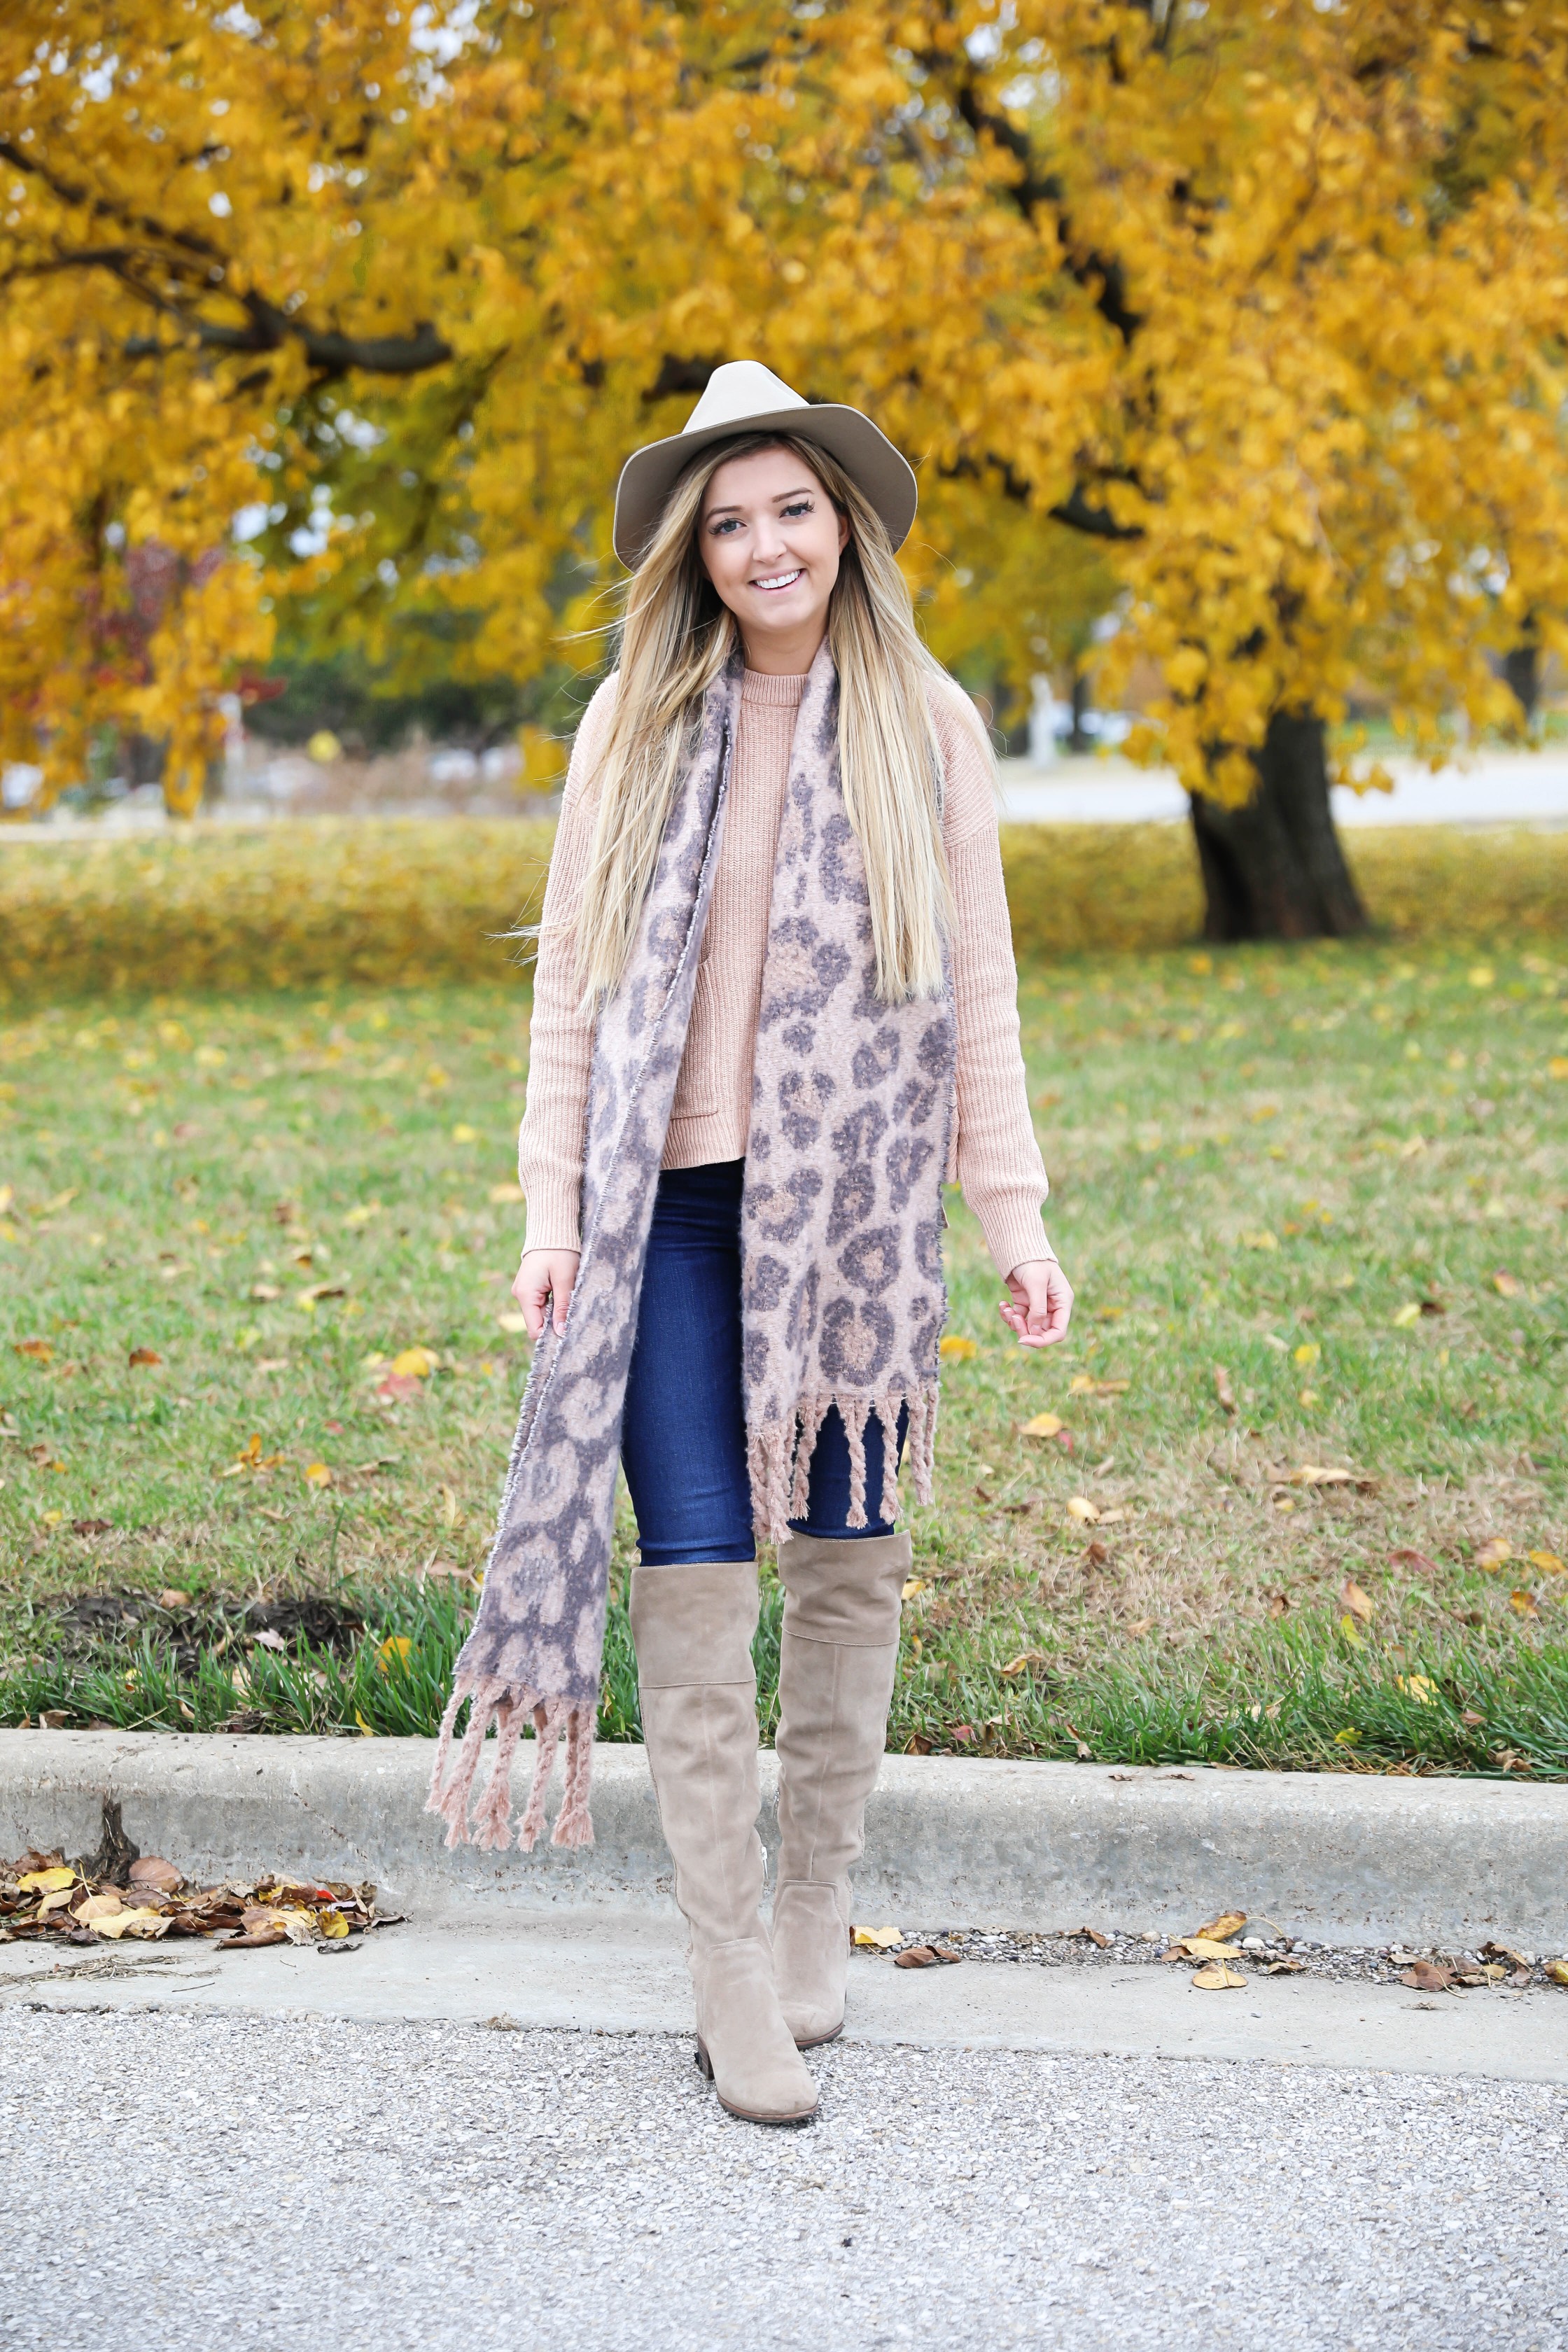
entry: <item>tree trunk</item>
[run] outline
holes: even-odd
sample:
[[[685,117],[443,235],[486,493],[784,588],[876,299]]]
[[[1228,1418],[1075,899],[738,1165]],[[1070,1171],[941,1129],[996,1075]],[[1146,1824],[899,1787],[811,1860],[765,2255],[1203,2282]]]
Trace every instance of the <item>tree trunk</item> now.
[[[1510,649],[1504,656],[1502,666],[1504,678],[1518,701],[1526,726],[1532,724],[1536,714],[1540,689],[1539,643],[1532,635]]]
[[[1350,936],[1366,930],[1368,920],[1342,853],[1331,810],[1323,722],[1312,715],[1276,712],[1255,760],[1259,780],[1252,799],[1242,808],[1226,808],[1201,794],[1191,795],[1191,812],[1205,894],[1205,938],[1216,941]]]
[[[1085,726],[1085,719],[1092,706],[1089,681],[1085,672],[1075,671],[1071,684],[1071,727],[1064,746],[1069,753],[1081,755],[1089,752],[1094,747],[1094,739]]]

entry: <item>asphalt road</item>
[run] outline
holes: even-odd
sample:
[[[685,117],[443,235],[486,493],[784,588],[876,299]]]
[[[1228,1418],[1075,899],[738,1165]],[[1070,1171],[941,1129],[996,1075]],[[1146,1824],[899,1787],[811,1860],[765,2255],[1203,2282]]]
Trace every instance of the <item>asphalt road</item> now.
[[[1238,2352],[1445,2352],[1568,2348],[1568,2227],[1562,2158],[1568,2092],[1556,2086],[1237,2063],[840,2045],[812,2059],[824,2092],[819,2121],[797,2132],[764,2132],[722,2114],[679,2039],[307,2018],[34,2009],[13,1994],[0,2014],[0,2346],[130,2342],[177,2352],[225,2346],[416,2347],[570,2344],[620,2352],[889,2347],[1238,2347]]]

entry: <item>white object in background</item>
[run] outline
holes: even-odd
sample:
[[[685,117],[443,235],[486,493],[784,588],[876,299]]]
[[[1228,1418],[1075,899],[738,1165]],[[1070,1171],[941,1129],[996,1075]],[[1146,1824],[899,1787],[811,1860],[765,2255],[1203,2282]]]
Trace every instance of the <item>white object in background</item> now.
[[[34,800],[42,781],[43,772],[41,768],[26,763],[11,763],[0,771],[0,804],[8,809],[26,808]]]
[[[1034,693],[1028,725],[1029,761],[1034,766],[1049,766],[1058,757],[1058,739],[1060,732],[1063,706],[1057,701],[1048,677],[1038,677],[1032,681]]]
[[[452,748],[433,752],[428,761],[428,781],[437,785],[470,781],[479,773],[479,764],[473,751],[461,748]]]
[[[486,749],[479,762],[484,781],[493,783],[511,782],[521,772],[523,764],[521,752],[515,742],[509,741]]]

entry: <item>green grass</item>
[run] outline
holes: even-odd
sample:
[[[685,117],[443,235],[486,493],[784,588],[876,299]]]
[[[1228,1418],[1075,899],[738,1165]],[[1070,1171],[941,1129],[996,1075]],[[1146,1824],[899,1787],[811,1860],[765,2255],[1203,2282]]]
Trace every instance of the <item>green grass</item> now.
[[[1568,1773],[1568,1295],[1561,1263],[1568,1181],[1568,956],[1529,950],[1377,947],[1093,958],[1026,969],[1023,1006],[1031,1087],[1055,1191],[1047,1224],[1080,1294],[1073,1338],[1043,1362],[1011,1348],[972,1220],[953,1206],[952,1331],[977,1348],[946,1368],[936,1507],[915,1515],[921,1591],[907,1608],[895,1744],[984,1753]],[[43,1010],[0,1033],[0,1717],[206,1727],[252,1715],[268,1729],[429,1729],[489,1534],[527,1357],[503,1326],[521,1217],[507,1189],[527,1054],[521,993],[512,984]],[[349,1596],[366,1630],[336,1652],[295,1635],[284,1654],[257,1643],[242,1605],[309,1591]],[[93,1589],[184,1594],[126,1635],[65,1639],[60,1611]],[[635,1732],[635,1679],[617,1601],[606,1658],[605,1736]],[[409,1398],[377,1395],[393,1356],[419,1345],[437,1361]],[[1073,1450],[1018,1434],[1042,1409],[1060,1415]],[[770,1583],[760,1670],[772,1693],[777,1598]],[[1309,1465],[1352,1471],[1339,1486],[1292,1481]],[[616,1546],[617,1595],[632,1549],[625,1509]],[[1369,1597],[1369,1618],[1345,1609],[1347,1576]]]

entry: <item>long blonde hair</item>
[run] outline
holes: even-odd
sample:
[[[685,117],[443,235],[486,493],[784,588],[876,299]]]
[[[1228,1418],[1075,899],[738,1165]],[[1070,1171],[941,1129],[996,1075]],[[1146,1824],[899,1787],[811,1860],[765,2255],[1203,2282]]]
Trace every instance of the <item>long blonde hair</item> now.
[[[852,479],[826,453],[790,435],[744,436],[710,447],[679,478],[651,542],[628,584],[619,632],[619,687],[598,781],[599,800],[593,851],[575,927],[577,967],[590,1002],[614,991],[626,970],[683,757],[700,717],[703,697],[739,640],[735,618],[719,598],[702,565],[697,537],[705,492],[717,468],[734,457],[783,446],[810,469],[850,529],[827,613],[826,637],[839,678],[838,747],[846,814],[860,845],[866,871],[879,997],[889,1003],[937,994],[943,984],[943,939],[952,917],[941,823],[942,760],[931,714],[931,682],[946,675],[921,640],[886,527]]]

